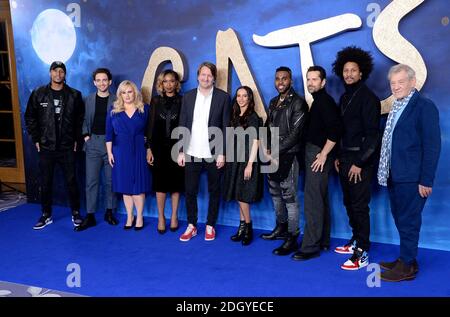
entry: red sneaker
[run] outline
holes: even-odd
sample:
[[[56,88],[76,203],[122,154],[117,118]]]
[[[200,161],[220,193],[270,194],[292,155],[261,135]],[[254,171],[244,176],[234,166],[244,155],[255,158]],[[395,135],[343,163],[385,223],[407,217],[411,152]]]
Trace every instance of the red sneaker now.
[[[362,250],[361,248],[356,248],[351,258],[350,258],[340,267],[344,270],[358,270],[368,265],[369,263],[369,256],[367,252]]]
[[[205,239],[207,241],[211,241],[215,239],[215,231],[214,227],[213,227],[209,225],[206,226]]]
[[[197,231],[196,227],[191,224],[190,223],[184,233],[180,236],[179,240],[184,242],[188,241],[192,238],[197,235]]]
[[[356,245],[356,241],[351,242],[353,243],[347,243],[346,245],[342,246],[340,246],[336,247],[334,251],[337,253],[342,254],[353,254]]]

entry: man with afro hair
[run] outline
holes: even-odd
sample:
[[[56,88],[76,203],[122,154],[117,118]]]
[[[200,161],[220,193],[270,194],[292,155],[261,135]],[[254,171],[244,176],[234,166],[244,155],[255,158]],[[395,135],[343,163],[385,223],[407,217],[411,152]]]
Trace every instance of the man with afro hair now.
[[[357,270],[368,265],[369,261],[368,253],[370,245],[370,226],[369,205],[371,197],[371,184],[374,168],[374,164],[377,158],[380,139],[380,124],[381,106],[379,98],[366,86],[365,82],[373,68],[373,59],[370,53],[365,51],[358,47],[350,46],[339,51],[333,64],[333,72],[344,81],[345,91],[339,101],[340,113],[343,126],[343,132],[340,144],[338,158],[335,162],[335,167],[339,175],[343,193],[343,201],[346,208],[352,230],[352,236],[348,243],[343,246],[336,247],[335,252],[342,254],[349,254],[350,258],[340,267],[345,270]]]

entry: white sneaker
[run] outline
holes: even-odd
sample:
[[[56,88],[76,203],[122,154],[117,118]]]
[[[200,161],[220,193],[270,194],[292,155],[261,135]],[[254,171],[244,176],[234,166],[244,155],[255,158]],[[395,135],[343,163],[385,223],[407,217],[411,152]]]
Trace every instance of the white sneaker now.
[[[347,244],[343,246],[339,246],[334,249],[335,252],[341,254],[353,254],[356,245],[356,241],[351,242],[353,243],[347,243]]]
[[[367,252],[362,250],[361,248],[357,248],[351,258],[346,261],[342,266],[341,264],[341,268],[345,270],[358,270],[368,265],[369,263],[369,257]]]

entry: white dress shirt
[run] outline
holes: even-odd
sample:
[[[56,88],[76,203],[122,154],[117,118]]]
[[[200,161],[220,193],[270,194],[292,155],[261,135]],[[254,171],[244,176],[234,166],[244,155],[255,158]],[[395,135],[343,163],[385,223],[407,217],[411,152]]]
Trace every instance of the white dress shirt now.
[[[192,126],[191,133],[191,137],[187,152],[188,155],[199,158],[211,158],[212,156],[211,151],[209,145],[209,141],[208,124],[212,98],[214,87],[212,87],[210,91],[206,96],[201,93],[199,89],[197,89],[196,101],[195,101],[193,121]]]

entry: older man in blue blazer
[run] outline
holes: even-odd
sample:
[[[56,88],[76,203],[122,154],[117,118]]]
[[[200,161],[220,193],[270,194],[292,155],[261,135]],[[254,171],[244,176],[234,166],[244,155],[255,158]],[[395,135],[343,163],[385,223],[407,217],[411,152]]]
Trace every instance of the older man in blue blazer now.
[[[390,198],[391,209],[400,238],[400,257],[392,262],[380,262],[381,268],[385,270],[381,274],[381,279],[385,281],[400,281],[414,279],[418,271],[418,265],[416,260],[423,208],[427,199],[431,194],[441,146],[441,136],[438,110],[432,101],[424,97],[415,89],[416,79],[414,70],[409,65],[399,64],[391,68],[388,76],[395,101],[388,117],[383,137],[380,162],[378,172],[378,181],[381,186],[388,186]]]

